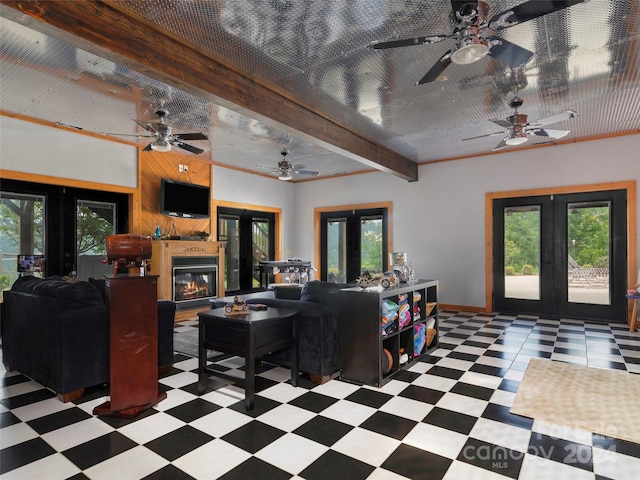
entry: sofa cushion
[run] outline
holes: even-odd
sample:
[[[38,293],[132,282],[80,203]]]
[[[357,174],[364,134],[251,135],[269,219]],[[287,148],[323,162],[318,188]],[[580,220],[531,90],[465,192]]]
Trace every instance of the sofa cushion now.
[[[301,297],[302,285],[296,284],[292,284],[290,285],[277,285],[273,287],[274,294],[275,298],[279,299],[296,300],[300,300]]]
[[[37,295],[59,299],[85,306],[104,305],[104,301],[100,292],[95,286],[86,281],[68,282],[59,277],[49,277],[45,279],[33,276],[24,276],[19,278],[14,282],[11,291],[37,294]]]

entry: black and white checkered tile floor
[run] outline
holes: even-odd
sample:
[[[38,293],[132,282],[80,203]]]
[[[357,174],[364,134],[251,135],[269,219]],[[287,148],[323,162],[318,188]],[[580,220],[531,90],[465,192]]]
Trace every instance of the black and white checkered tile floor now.
[[[640,335],[619,324],[603,325],[570,320],[556,321],[527,316],[484,315],[442,312],[440,349],[379,389],[359,386],[335,380],[319,386],[303,380],[297,389],[289,384],[289,370],[268,365],[258,374],[256,408],[250,412],[244,410],[242,389],[213,381],[211,391],[197,395],[197,359],[176,355],[174,369],[159,380],[169,397],[133,421],[93,416],[91,411],[109,395],[103,388],[88,392],[80,402],[62,404],[51,392],[21,375],[3,373],[0,394],[0,474],[3,479],[226,479],[390,480],[401,479],[640,479],[640,445],[549,424],[510,414],[509,409],[530,358],[539,357],[591,366],[640,373]],[[241,374],[242,358],[220,359],[218,368]],[[182,322],[177,329],[195,328],[193,322]]]

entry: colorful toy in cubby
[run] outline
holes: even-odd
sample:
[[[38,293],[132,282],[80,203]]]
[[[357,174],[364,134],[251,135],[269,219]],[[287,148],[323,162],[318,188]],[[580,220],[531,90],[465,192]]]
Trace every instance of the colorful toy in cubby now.
[[[414,327],[414,355],[417,356],[421,354],[426,342],[426,326],[423,324],[415,324]]]
[[[399,328],[401,329],[406,327],[410,325],[411,321],[411,314],[410,307],[407,294],[399,294],[398,297],[398,304],[399,308],[398,312],[399,318]]]
[[[382,335],[386,336],[396,332],[397,330],[397,326],[395,320],[398,319],[399,314],[398,312],[399,308],[398,304],[388,299],[387,299],[382,302],[381,313],[381,323]]]
[[[421,318],[421,312],[420,305],[419,303],[422,298],[422,294],[418,291],[414,291],[413,294],[413,311],[414,321],[420,320]]]

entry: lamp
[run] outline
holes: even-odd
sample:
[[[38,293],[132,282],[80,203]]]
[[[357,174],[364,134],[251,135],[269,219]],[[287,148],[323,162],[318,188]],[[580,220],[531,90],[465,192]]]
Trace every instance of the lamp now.
[[[292,177],[289,171],[281,171],[280,175],[278,177],[279,180],[287,181],[291,180]]]
[[[150,148],[155,151],[160,152],[167,152],[171,150],[171,146],[169,142],[164,138],[158,138],[157,140],[151,143]]]
[[[473,63],[485,57],[489,52],[489,48],[487,45],[485,40],[481,38],[475,38],[467,37],[462,39],[457,43],[457,48],[451,55],[451,61],[454,63],[464,65]]]

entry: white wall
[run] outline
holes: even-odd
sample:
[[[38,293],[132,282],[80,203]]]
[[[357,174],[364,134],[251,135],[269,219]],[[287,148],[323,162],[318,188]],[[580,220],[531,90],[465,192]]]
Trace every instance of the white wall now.
[[[296,250],[301,258],[314,260],[313,211],[315,207],[386,201],[393,201],[393,250],[406,251],[418,277],[439,279],[441,283],[441,299],[443,303],[485,308],[485,193],[490,192],[531,189],[634,180],[640,184],[640,134],[622,137],[541,148],[424,165],[419,168],[419,181],[410,183],[382,173],[375,173],[296,184],[295,202]],[[640,254],[638,244],[629,246]]]
[[[283,257],[288,258],[301,256],[296,250],[296,237],[298,230],[295,220],[295,188],[293,184],[257,175],[253,175],[218,166],[213,166],[213,194],[214,200],[228,201],[238,203],[282,209]]]
[[[137,187],[137,161],[138,149],[133,146],[45,126],[0,115],[0,167],[4,169],[28,173],[135,188]]]
[[[419,168],[419,181],[410,183],[387,174],[373,173],[292,184],[217,166],[213,167],[213,199],[283,209],[283,258],[296,256],[319,263],[315,258],[313,212],[316,207],[392,201],[393,251],[406,251],[417,274],[422,278],[435,278],[441,281],[441,299],[443,303],[485,308],[485,193],[491,192],[532,189],[633,180],[640,184],[640,135],[628,136],[534,149],[424,165]],[[132,187],[137,185],[137,148],[0,116],[0,167],[4,169]],[[630,244],[640,259],[640,248]]]

